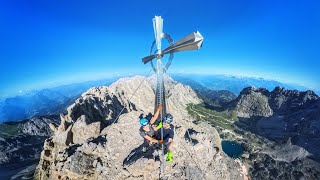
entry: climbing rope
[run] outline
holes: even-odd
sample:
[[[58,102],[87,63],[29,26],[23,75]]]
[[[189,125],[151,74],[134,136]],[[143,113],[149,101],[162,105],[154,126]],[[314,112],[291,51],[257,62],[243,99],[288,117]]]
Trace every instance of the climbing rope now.
[[[134,92],[129,99],[128,102],[130,102],[132,98],[141,86],[143,83],[145,81],[152,71],[152,68],[148,73],[143,80],[135,90]],[[121,114],[126,107],[126,105],[125,105],[120,112],[117,117],[110,125],[117,121],[119,118]],[[126,115],[121,118],[123,118],[128,114],[128,112]]]

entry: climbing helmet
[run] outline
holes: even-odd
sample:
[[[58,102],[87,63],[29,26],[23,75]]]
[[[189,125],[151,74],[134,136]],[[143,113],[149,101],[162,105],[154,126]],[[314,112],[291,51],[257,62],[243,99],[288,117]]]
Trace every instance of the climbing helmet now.
[[[168,115],[167,113],[164,119],[164,122],[168,124],[170,124],[173,120],[173,116],[172,115],[168,113]]]
[[[146,126],[147,125],[149,121],[147,119],[143,118],[141,118],[140,121],[140,125],[142,126]]]

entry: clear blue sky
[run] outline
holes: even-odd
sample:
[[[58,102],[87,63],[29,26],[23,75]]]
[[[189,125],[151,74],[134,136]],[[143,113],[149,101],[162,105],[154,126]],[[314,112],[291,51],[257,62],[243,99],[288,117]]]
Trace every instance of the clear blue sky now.
[[[89,1],[35,0],[21,1],[11,0],[0,2],[0,68],[1,96],[12,95],[22,91],[99,78],[126,73],[141,73],[148,72],[150,66],[141,64],[141,58],[148,54],[150,45],[153,40],[152,18],[156,15],[161,15],[164,19],[164,31],[169,33],[175,41],[193,31],[199,30],[205,38],[204,46],[200,51],[176,53],[171,72],[177,72],[227,74],[249,76],[255,76],[303,85],[320,91],[319,49],[320,35],[320,1],[294,1],[290,0],[276,1],[220,0],[196,1],[169,1],[139,0]]]

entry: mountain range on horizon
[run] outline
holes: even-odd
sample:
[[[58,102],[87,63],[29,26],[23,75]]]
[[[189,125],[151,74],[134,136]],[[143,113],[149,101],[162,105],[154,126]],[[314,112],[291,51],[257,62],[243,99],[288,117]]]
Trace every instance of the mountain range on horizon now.
[[[69,105],[80,95],[88,89],[93,86],[109,85],[113,82],[121,77],[120,76],[107,79],[94,81],[89,81],[81,83],[77,83],[39,90],[35,90],[25,94],[0,100],[0,122],[22,120],[37,116],[58,114],[64,111],[68,105]],[[278,86],[288,89],[307,90],[307,88],[302,86],[287,84],[271,80],[267,80],[260,78],[242,77],[222,75],[205,75],[183,74],[172,74],[173,79],[191,86],[196,90],[199,88],[205,87],[210,90],[227,90],[237,95],[241,92],[242,89],[251,86],[267,88],[268,90],[272,90]]]
[[[65,111],[68,106],[79,96],[84,92],[91,87],[96,86],[109,85],[120,77],[116,78],[112,78],[94,81],[89,81],[81,83],[75,83],[67,85],[64,85],[52,88],[48,88],[39,90],[34,90],[18,96],[6,98],[0,100],[0,122],[9,121],[17,121],[39,116],[60,114]]]
[[[245,88],[250,86],[261,87],[266,88],[271,91],[278,86],[288,89],[293,89],[303,91],[312,90],[318,94],[320,93],[320,90],[314,90],[304,86],[295,84],[281,82],[274,80],[265,79],[261,77],[251,77],[231,75],[218,75],[220,74],[212,75],[189,74],[180,74],[172,74],[172,77],[176,80],[184,83],[189,85],[193,83],[198,83],[203,86],[210,89],[215,90],[228,90],[232,92],[237,95]]]
[[[170,73],[169,71],[169,75],[173,78],[181,81],[188,80],[192,80],[199,83],[203,85],[208,85],[212,86],[212,89],[217,90],[228,90],[236,94],[239,94],[241,90],[240,87],[246,87],[251,86],[262,87],[269,86],[265,88],[267,88],[270,90],[276,86],[280,86],[288,89],[305,90],[311,90],[320,95],[320,90],[309,88],[305,86],[291,83],[286,83],[275,80],[270,79],[266,79],[262,77],[255,77],[234,75],[222,74],[203,74],[181,73]],[[65,90],[73,88],[79,86],[79,87],[84,86],[89,87],[89,85],[95,86],[100,84],[104,81],[111,80],[116,80],[123,77],[130,77],[135,75],[131,73],[128,75],[124,75],[128,73],[124,73],[123,75],[119,74],[108,78],[104,78],[96,80],[92,80],[81,82],[73,83],[69,83],[57,86],[50,87],[41,89],[37,89],[26,91],[19,92],[15,95],[7,96],[0,95],[0,102],[8,98],[13,98],[18,96],[22,96],[31,95],[38,92],[42,90],[51,90],[60,91],[64,88]],[[227,82],[232,84],[229,87],[223,84]],[[237,86],[233,90],[231,86]],[[235,84],[237,80],[239,84]],[[137,75],[144,75],[138,73]],[[242,86],[238,85],[242,83]]]

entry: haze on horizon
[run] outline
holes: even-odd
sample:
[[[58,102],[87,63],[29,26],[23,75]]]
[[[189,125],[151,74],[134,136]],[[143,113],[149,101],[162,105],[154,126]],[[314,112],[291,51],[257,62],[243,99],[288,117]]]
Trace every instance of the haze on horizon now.
[[[141,64],[141,58],[148,54],[153,38],[152,18],[156,15],[161,15],[164,20],[164,32],[169,33],[175,41],[193,31],[199,30],[204,37],[204,44],[201,50],[175,54],[175,58],[170,73],[225,74],[258,77],[306,86],[313,90],[320,90],[319,52],[320,30],[319,1],[249,1],[186,1],[180,2],[164,1],[160,4],[155,1],[115,1],[111,3],[106,1],[84,2],[74,1],[47,1],[33,0],[24,2],[14,0],[0,2],[0,21],[2,25],[0,32],[1,46],[0,44],[1,73],[0,78],[1,86],[0,95],[7,95],[17,94],[22,91],[88,80],[99,79],[116,75],[131,74],[146,74],[150,69],[150,65]]]

